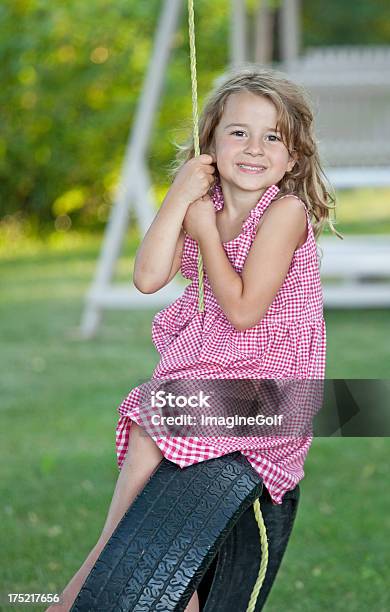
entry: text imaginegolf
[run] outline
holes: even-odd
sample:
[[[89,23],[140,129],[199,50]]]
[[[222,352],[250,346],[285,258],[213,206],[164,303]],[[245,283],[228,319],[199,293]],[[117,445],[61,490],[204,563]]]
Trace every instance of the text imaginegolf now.
[[[238,415],[223,417],[225,416],[212,416],[201,414],[197,416],[181,414],[176,416],[163,416],[155,413],[151,418],[151,423],[154,425],[175,425],[194,426],[198,425],[199,417],[201,426],[224,426],[227,428],[232,428],[236,426],[271,425],[281,425],[283,415],[265,416],[261,414],[254,416],[242,416]]]

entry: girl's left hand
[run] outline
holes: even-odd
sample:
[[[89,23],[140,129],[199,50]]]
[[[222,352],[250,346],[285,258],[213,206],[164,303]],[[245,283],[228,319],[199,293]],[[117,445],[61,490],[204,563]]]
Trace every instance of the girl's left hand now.
[[[216,214],[213,202],[210,196],[206,195],[192,202],[187,210],[183,223],[183,228],[194,240],[199,241],[199,237],[210,231],[210,226],[216,225]]]

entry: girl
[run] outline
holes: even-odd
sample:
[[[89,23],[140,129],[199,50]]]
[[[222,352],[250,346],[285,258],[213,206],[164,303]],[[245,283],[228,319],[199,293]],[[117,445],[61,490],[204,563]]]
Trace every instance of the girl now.
[[[281,74],[249,64],[228,74],[206,101],[199,125],[201,155],[195,157],[192,141],[180,149],[172,184],[136,256],[133,284],[143,293],[154,293],[169,283],[179,270],[191,282],[177,300],[155,315],[151,337],[161,357],[152,379],[230,378],[235,379],[323,379],[325,374],[325,327],[316,240],[326,222],[337,235],[329,217],[333,200],[325,185],[313,132],[313,116],[304,92]],[[99,554],[120,520],[164,456],[181,467],[239,450],[259,473],[275,504],[281,504],[285,493],[294,488],[304,475],[303,466],[312,438],[250,438],[245,436],[205,439],[147,435],[141,426],[140,406],[142,390],[140,386],[133,389],[119,407],[120,416],[116,432],[118,464],[121,470],[103,531],[95,547],[65,590],[63,610],[68,610]],[[204,312],[198,311],[198,248],[202,255],[204,267]],[[200,610],[196,591],[186,610],[192,612]]]

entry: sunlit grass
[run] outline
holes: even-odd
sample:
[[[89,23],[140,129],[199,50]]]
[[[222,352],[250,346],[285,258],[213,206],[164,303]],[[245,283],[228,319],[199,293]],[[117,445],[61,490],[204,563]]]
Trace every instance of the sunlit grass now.
[[[337,223],[337,227],[341,232],[352,233],[390,233],[390,188],[365,189],[361,189],[347,190],[339,191],[337,195],[336,213]]]

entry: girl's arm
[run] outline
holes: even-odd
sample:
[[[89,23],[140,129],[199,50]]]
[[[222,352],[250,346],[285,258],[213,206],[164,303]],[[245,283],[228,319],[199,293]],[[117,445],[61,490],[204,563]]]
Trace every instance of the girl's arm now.
[[[184,233],[181,226],[187,210],[188,204],[168,192],[153,222],[145,235],[140,247],[137,252],[134,269],[133,282],[137,289],[143,293],[154,293],[167,284],[179,269],[184,237]]]
[[[307,220],[303,204],[293,197],[287,197],[273,203],[264,214],[264,220],[260,226],[247,258],[241,276],[232,268],[221,243],[217,227],[213,227],[207,232],[203,232],[198,238],[203,260],[214,295],[228,319],[237,330],[244,330],[254,326],[263,318],[287,275],[294,252],[307,229]]]
[[[173,261],[169,275],[166,284],[168,284],[177,273],[181,266],[183,249],[184,245],[185,238],[185,234],[182,228],[181,228],[178,241],[176,247],[176,249]]]
[[[213,164],[214,158],[208,154],[202,154],[189,160],[181,167],[156,216],[144,237],[136,256],[133,278],[134,285],[143,293],[154,293],[167,284],[179,269],[184,239],[184,233],[182,229],[183,220],[191,203],[205,194],[214,180],[213,175],[215,171]]]

